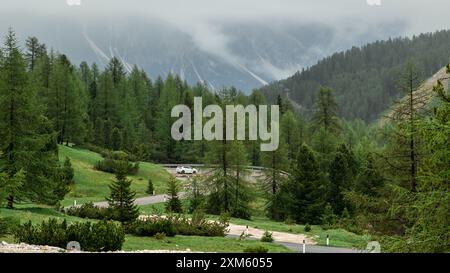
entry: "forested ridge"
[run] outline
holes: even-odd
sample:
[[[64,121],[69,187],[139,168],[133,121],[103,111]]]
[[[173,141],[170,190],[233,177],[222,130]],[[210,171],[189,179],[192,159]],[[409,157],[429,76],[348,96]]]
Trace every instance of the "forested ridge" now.
[[[343,100],[338,87],[311,87],[311,111],[306,115],[297,111],[286,98],[279,96],[274,102],[280,106],[280,145],[277,151],[260,152],[260,141],[174,141],[169,130],[176,118],[170,118],[173,105],[184,104],[192,109],[194,96],[202,96],[204,105],[216,104],[222,107],[232,104],[267,104],[267,98],[258,90],[247,96],[232,86],[213,93],[202,83],[190,87],[179,76],[169,74],[165,79],[158,77],[153,80],[136,66],[127,74],[118,58],[113,58],[103,70],[84,62],[79,65],[72,64],[65,55],[49,49],[36,38],[28,38],[24,49],[20,48],[14,32],[10,30],[4,40],[0,56],[0,203],[12,209],[16,203],[25,201],[57,206],[70,189],[71,169],[69,159],[63,164],[58,161],[58,144],[86,148],[104,154],[112,153],[121,158],[132,156],[136,161],[208,163],[214,166],[210,176],[194,178],[192,191],[187,193],[189,212],[204,211],[211,214],[228,213],[235,217],[249,219],[253,216],[249,205],[258,198],[268,218],[283,222],[342,228],[361,234],[369,234],[381,242],[385,251],[428,252],[448,252],[450,244],[449,204],[450,200],[450,95],[447,87],[438,80],[434,87],[435,98],[432,111],[425,111],[412,95],[421,84],[420,67],[426,67],[433,73],[434,64],[422,59],[408,61],[392,70],[384,71],[405,97],[410,98],[408,111],[398,113],[382,128],[366,124],[362,121],[342,118],[348,100]],[[114,197],[125,194],[127,207],[118,209],[119,220],[132,221],[127,215],[137,216],[136,208],[131,205],[134,193],[129,191],[130,183],[126,176],[129,167],[114,158],[119,164],[109,204],[116,204]],[[169,183],[170,202],[166,208],[168,212],[181,212],[180,203],[176,198],[179,188],[175,180]],[[247,182],[246,165],[265,166],[264,179],[255,183]],[[342,70],[356,69],[357,65],[339,68],[336,63],[327,77],[332,78]],[[376,59],[382,61],[386,53],[382,42]],[[416,39],[433,39],[447,34],[443,32]],[[435,42],[436,50],[425,47],[439,55],[443,44]],[[391,44],[415,43],[407,40],[384,42]],[[406,59],[416,51],[400,54],[401,46],[398,53]],[[439,60],[443,65],[448,59],[448,53]],[[381,96],[374,91],[367,89],[371,96]],[[392,55],[389,59],[402,58]],[[362,72],[366,65],[360,64]]]
[[[348,120],[359,118],[367,122],[371,122],[375,120],[397,99],[402,95],[397,83],[398,76],[407,60],[411,60],[416,63],[422,81],[428,78],[449,62],[450,50],[450,31],[443,30],[432,33],[421,34],[410,38],[397,38],[374,42],[361,47],[354,47],[346,51],[336,53],[319,61],[317,64],[298,72],[287,79],[275,82],[260,89],[270,101],[275,101],[278,95],[287,96],[301,106],[304,114],[310,115],[314,105],[316,90],[321,86],[328,86],[335,90],[336,99],[340,107],[339,116]]]

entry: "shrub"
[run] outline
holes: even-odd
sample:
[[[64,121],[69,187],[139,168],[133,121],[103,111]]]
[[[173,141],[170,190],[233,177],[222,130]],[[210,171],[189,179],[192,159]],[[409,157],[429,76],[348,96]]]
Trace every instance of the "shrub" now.
[[[148,194],[153,195],[154,193],[154,187],[153,183],[151,179],[149,179],[148,182],[148,186],[146,192]]]
[[[18,218],[10,217],[3,217],[5,218],[0,218],[0,237],[4,236],[5,235],[13,233],[15,230],[20,224],[20,222]]]
[[[117,168],[119,167],[117,166],[123,162],[124,161],[109,159],[111,158],[107,158],[103,160],[98,162],[94,165],[94,169],[101,171],[111,173],[115,173]],[[125,161],[127,165],[127,174],[132,175],[136,174],[138,172],[139,168],[139,162],[133,163],[126,161]]]
[[[68,242],[73,241],[79,242],[83,251],[113,251],[120,250],[125,239],[125,234],[121,225],[113,222],[102,221],[97,223],[83,222],[74,223],[68,225],[66,221],[59,222],[53,218],[43,222],[39,225],[33,226],[30,220],[15,230],[14,235],[17,241],[37,245],[46,245],[58,247],[65,249]]]
[[[178,181],[176,178],[172,177],[168,182],[168,193],[167,191],[168,196],[168,200],[166,203],[166,212],[179,213],[181,213],[183,209],[182,208],[182,204],[179,198],[179,190],[180,186]]]
[[[69,157],[66,157],[63,165],[61,170],[62,172],[62,176],[63,182],[67,185],[73,184],[74,180],[74,170],[72,167],[72,165]]]
[[[266,230],[261,238],[261,242],[273,242],[274,240],[272,234],[271,232],[270,234],[270,232]]]
[[[119,167],[121,167],[125,163],[127,166],[127,174],[134,175],[138,172],[139,168],[139,162],[132,162],[137,159],[122,151],[116,151],[114,152],[101,153],[104,158],[102,161],[97,162],[94,166],[95,169],[101,171],[111,173],[115,173]]]
[[[159,233],[163,233],[167,236],[172,237],[177,234],[177,230],[173,222],[169,219],[161,217],[157,217],[143,221],[137,221],[131,225],[128,231],[132,234],[138,236],[150,236],[148,237],[154,236]]]
[[[200,213],[199,215],[194,216],[192,220],[184,217],[179,216],[157,217],[152,217],[143,221],[137,221],[130,226],[129,231],[132,234],[139,236],[154,236],[158,233],[164,233],[169,237],[177,235],[196,236],[225,236],[226,230],[228,226],[228,222],[218,221],[207,221]]]
[[[268,252],[268,248],[265,247],[260,245],[261,246],[256,246],[248,247],[244,249],[244,253],[266,253]]]
[[[311,230],[311,226],[307,223],[304,227],[304,231],[306,232],[310,232]]]
[[[93,219],[104,220],[108,220],[112,219],[111,212],[109,208],[104,208],[96,206],[91,202],[89,202],[77,207],[71,207],[65,210],[65,213],[69,215],[78,217],[83,218]]]

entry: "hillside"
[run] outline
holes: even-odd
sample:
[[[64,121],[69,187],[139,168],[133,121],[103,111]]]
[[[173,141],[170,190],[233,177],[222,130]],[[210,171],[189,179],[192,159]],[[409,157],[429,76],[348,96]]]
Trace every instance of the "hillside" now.
[[[355,47],[344,52],[336,53],[320,61],[315,65],[294,75],[287,79],[265,86],[261,90],[267,97],[273,101],[279,93],[301,106],[302,111],[308,115],[314,103],[316,90],[321,86],[328,86],[334,89],[337,100],[340,107],[339,116],[350,120],[357,118],[370,122],[378,118],[381,113],[390,106],[395,99],[399,98],[400,92],[397,87],[397,78],[406,60],[411,59],[416,65],[421,73],[422,79],[428,78],[449,62],[450,50],[450,31],[446,30],[433,33],[422,34],[411,38],[404,38],[390,39],[386,41],[378,41],[359,48]]]
[[[69,157],[75,172],[74,182],[74,186],[71,191],[62,202],[63,206],[72,205],[75,199],[78,204],[85,203],[91,201],[103,201],[110,191],[109,186],[114,179],[114,175],[109,173],[98,171],[94,169],[94,164],[102,159],[101,155],[84,149],[76,149],[60,145],[59,148],[59,157],[62,162],[66,157]],[[151,178],[157,194],[165,192],[166,188],[166,183],[170,176],[168,172],[160,166],[146,162],[140,162],[138,174],[129,177],[132,181],[131,188],[135,191],[137,197],[144,196],[148,185],[148,179]]]
[[[448,87],[450,80],[447,74],[448,69],[447,67],[443,67],[436,73],[434,75],[423,82],[419,89],[414,92],[414,97],[418,99],[419,103],[415,106],[420,109],[429,105],[433,100],[435,93],[433,92],[433,88],[437,83],[439,79],[442,82],[443,86]],[[394,106],[387,110],[385,115],[381,118],[379,122],[380,126],[382,126],[397,113],[404,113],[408,112],[408,96],[405,96],[398,101]]]

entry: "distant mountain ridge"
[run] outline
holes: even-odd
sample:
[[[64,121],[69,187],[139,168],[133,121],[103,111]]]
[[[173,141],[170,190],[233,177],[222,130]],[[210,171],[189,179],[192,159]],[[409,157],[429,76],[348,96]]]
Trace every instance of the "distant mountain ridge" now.
[[[445,65],[449,63],[450,57],[450,31],[446,30],[433,33],[422,34],[411,38],[399,38],[376,42],[360,47],[355,47],[344,52],[339,52],[321,60],[317,64],[299,72],[284,80],[275,82],[260,89],[270,100],[274,101],[279,94],[295,102],[304,114],[309,115],[314,104],[316,92],[320,86],[330,86],[334,91],[340,108],[339,115],[349,120],[357,118],[370,122],[375,120],[391,105],[393,101],[401,96],[400,92],[397,87],[398,77],[405,62],[410,59],[415,63],[421,73],[423,79],[429,78]]]
[[[322,58],[339,50],[343,50],[353,45],[362,45],[371,41],[403,33],[405,27],[402,22],[391,22],[372,26],[357,26],[343,30],[337,27],[321,23],[261,21],[255,22],[216,22],[212,25],[201,25],[196,29],[181,29],[167,22],[153,18],[110,18],[100,22],[87,20],[74,13],[64,17],[37,18],[33,24],[27,24],[19,20],[13,24],[14,28],[22,44],[28,36],[35,36],[48,47],[64,53],[77,65],[83,61],[90,63],[95,62],[102,67],[114,56],[120,60],[129,72],[134,64],[145,70],[153,80],[160,75],[164,78],[169,73],[178,74],[190,84],[206,82],[210,89],[218,90],[225,86],[234,86],[246,93],[274,81],[286,78],[304,67],[310,66]],[[0,16],[0,25],[7,26],[12,24]],[[4,27],[3,34],[8,29]]]

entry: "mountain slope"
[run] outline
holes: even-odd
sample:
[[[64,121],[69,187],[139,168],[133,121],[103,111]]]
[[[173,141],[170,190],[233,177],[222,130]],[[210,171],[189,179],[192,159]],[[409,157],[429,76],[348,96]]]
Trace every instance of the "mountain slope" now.
[[[405,62],[409,59],[413,60],[421,72],[423,80],[428,78],[449,62],[450,52],[450,31],[441,31],[434,33],[423,34],[409,38],[390,39],[386,41],[378,41],[359,48],[355,47],[344,52],[336,53],[320,61],[315,65],[284,80],[266,86],[260,89],[265,95],[274,100],[278,94],[282,94],[300,105],[304,113],[309,114],[314,104],[316,92],[320,86],[328,86],[334,89],[337,100],[340,107],[340,116],[347,119],[359,118],[369,122],[378,118],[382,112],[388,108],[395,99],[399,98],[400,92],[397,87],[397,79]]]
[[[435,96],[435,91],[434,93],[433,88],[440,80],[444,87],[449,87],[450,79],[447,73],[448,69],[447,66],[442,68],[436,73],[431,77],[424,81],[420,87],[415,91],[413,95],[417,100],[418,102],[415,107],[418,109],[427,109]],[[385,124],[395,116],[397,117],[403,113],[409,113],[409,96],[405,96],[398,101],[392,108],[388,109],[387,113],[381,118],[379,122],[380,126],[383,126]]]
[[[85,60],[89,63],[96,62],[101,68],[114,56],[121,60],[128,71],[135,64],[146,71],[153,80],[159,75],[165,77],[170,72],[178,74],[190,84],[206,81],[209,87],[216,90],[226,86],[234,86],[247,93],[268,83],[288,77],[303,67],[310,66],[322,58],[339,50],[343,50],[353,45],[361,45],[374,40],[396,35],[403,32],[403,24],[391,22],[377,25],[377,31],[373,31],[374,27],[348,28],[349,34],[344,35],[340,29],[320,23],[280,22],[220,22],[209,25],[203,24],[181,28],[164,21],[153,18],[102,18],[101,24],[96,21],[87,20],[75,12],[65,17],[52,17],[36,20],[31,25],[17,20],[13,25],[22,43],[29,36],[36,36],[49,48],[53,48],[65,53],[76,65]],[[11,22],[0,16],[0,26],[10,26]],[[7,29],[0,27],[0,33],[4,33]]]

